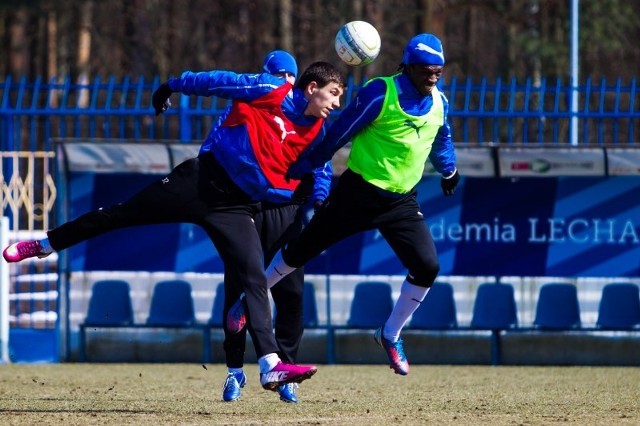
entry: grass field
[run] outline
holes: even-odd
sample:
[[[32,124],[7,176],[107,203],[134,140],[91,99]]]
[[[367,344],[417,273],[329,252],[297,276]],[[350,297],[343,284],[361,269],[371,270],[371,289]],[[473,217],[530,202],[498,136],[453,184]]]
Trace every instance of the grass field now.
[[[221,402],[221,388],[226,372],[224,365],[171,364],[23,364],[19,365],[0,365],[0,422],[4,425],[142,425],[280,424],[311,425],[385,425],[391,424],[482,425],[640,425],[640,368],[588,367],[495,367],[473,366],[413,366],[407,377],[396,376],[386,366],[320,366],[317,374],[299,387],[300,404],[281,403],[276,394],[261,389],[255,365],[245,366],[249,380],[240,401],[229,403]]]

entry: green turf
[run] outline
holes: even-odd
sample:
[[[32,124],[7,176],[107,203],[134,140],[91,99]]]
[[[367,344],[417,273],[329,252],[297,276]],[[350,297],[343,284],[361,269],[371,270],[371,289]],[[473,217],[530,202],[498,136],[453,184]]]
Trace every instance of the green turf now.
[[[500,367],[468,366],[413,366],[407,377],[398,376],[385,366],[319,366],[318,374],[301,385],[299,392],[300,404],[287,404],[279,401],[277,394],[260,389],[256,366],[246,366],[248,381],[240,401],[229,403],[221,402],[221,389],[227,369],[221,365],[175,364],[55,364],[23,365],[0,365],[0,418],[3,425],[63,424],[67,425],[108,424],[119,425],[260,424],[371,425],[405,424],[464,425],[472,424],[499,425],[611,425],[640,425],[640,368],[592,367]]]

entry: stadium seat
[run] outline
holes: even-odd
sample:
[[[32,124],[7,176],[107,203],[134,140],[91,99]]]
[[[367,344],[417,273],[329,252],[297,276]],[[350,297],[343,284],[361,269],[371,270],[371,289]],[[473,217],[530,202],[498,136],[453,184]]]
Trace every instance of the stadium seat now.
[[[371,281],[358,283],[355,287],[350,310],[350,315],[347,324],[350,327],[363,328],[376,328],[382,326],[388,318],[393,308],[392,289],[390,283],[382,282]]]
[[[129,284],[125,281],[121,280],[100,280],[93,283],[87,315],[84,322],[79,325],[79,361],[85,361],[86,336],[86,327],[114,327],[133,326],[134,318]]]
[[[413,315],[409,325],[410,328],[440,330],[456,328],[458,326],[457,321],[457,314],[454,296],[453,288],[450,283],[436,282],[431,288],[420,306]]]
[[[147,325],[152,326],[168,327],[177,326],[191,326],[195,324],[195,315],[194,304],[191,291],[191,286],[188,282],[181,280],[168,280],[157,283],[153,291]]]
[[[581,328],[580,310],[579,306],[576,286],[568,283],[549,283],[544,285],[540,289],[539,296],[536,308],[536,313],[533,325],[539,329],[548,330],[563,330]]]
[[[223,321],[224,301],[225,297],[224,292],[224,283],[222,282],[217,285],[212,308],[211,316],[208,323],[212,327],[223,327]]]
[[[478,287],[472,315],[471,328],[489,330],[491,330],[491,361],[492,365],[499,365],[501,357],[501,343],[500,334],[502,330],[517,328],[517,313],[513,285],[504,283],[484,283]]]
[[[317,305],[315,295],[315,286],[309,282],[305,282],[303,289],[303,307],[302,311],[303,319],[303,328],[313,328],[317,327],[319,323],[318,316]],[[276,325],[277,309],[274,303],[272,305],[272,315],[274,328]]]
[[[124,326],[133,324],[134,320],[129,284],[125,281],[119,280],[101,280],[94,283],[92,289],[87,315],[84,322],[84,326]]]
[[[497,330],[513,328],[517,327],[517,314],[513,287],[511,284],[497,283],[484,283],[478,287],[472,315],[471,328]]]
[[[640,291],[638,285],[631,283],[610,283],[603,287],[601,298],[598,311],[598,318],[596,324],[597,328],[613,330],[628,330],[640,327]]]
[[[310,328],[317,327],[319,323],[317,305],[315,291],[315,286],[309,282],[304,282],[303,299],[303,324],[305,328]]]

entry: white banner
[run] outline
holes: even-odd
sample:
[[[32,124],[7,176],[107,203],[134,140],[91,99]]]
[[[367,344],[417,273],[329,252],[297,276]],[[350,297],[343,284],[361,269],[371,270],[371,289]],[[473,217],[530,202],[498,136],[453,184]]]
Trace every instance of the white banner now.
[[[505,177],[528,176],[532,177],[583,176],[605,176],[605,157],[603,148],[518,148],[500,147],[498,151],[499,160],[500,176]]]
[[[489,147],[456,147],[455,151],[456,155],[456,166],[462,176],[475,177],[495,177],[495,172],[494,162],[492,154],[492,149]],[[427,161],[424,174],[435,174],[437,173],[430,162],[431,161]]]
[[[640,175],[640,149],[620,148],[607,148],[608,166],[609,175]]]
[[[168,151],[166,145],[162,144],[118,143],[97,143],[65,143],[64,147],[67,158],[68,170],[72,172],[119,173],[165,174],[169,172],[171,168]]]
[[[173,144],[168,146],[171,152],[172,162],[172,167],[175,167],[184,161],[188,159],[197,157],[198,153],[199,153],[200,145],[190,144]]]

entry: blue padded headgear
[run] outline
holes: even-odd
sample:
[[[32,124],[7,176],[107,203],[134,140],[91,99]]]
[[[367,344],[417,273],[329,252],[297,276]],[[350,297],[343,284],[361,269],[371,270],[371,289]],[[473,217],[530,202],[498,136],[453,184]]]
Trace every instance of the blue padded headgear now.
[[[443,49],[441,40],[433,34],[424,33],[414,36],[408,43],[405,48],[402,61],[405,65],[415,64],[434,65],[444,66],[445,62]]]

